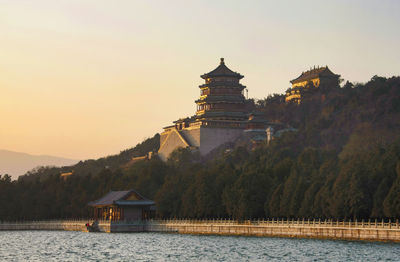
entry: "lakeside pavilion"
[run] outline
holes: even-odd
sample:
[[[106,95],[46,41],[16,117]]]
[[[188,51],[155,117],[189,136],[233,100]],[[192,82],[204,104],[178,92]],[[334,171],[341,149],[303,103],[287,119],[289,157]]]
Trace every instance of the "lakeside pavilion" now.
[[[145,220],[153,216],[155,212],[155,202],[146,198],[141,195],[135,190],[131,189],[126,191],[111,191],[101,198],[97,200],[89,202],[88,205],[93,208],[94,220],[102,219],[100,220],[119,221],[136,221]]]

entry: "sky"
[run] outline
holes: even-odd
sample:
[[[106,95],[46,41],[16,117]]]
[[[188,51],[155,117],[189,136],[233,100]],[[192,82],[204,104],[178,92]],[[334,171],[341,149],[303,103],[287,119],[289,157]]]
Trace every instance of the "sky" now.
[[[76,159],[96,158],[118,153],[161,131],[174,120],[195,114],[195,101],[200,92],[198,87],[203,81],[199,76],[214,69],[222,56],[227,66],[245,76],[242,82],[248,89],[250,98],[262,99],[272,93],[283,93],[290,85],[289,81],[311,67],[328,65],[333,72],[352,82],[366,82],[374,75],[389,77],[400,73],[400,1],[396,0],[312,0],[294,1],[283,0],[245,1],[225,0],[182,1],[122,0],[115,1],[95,0],[0,0],[0,149],[36,154],[54,155]]]

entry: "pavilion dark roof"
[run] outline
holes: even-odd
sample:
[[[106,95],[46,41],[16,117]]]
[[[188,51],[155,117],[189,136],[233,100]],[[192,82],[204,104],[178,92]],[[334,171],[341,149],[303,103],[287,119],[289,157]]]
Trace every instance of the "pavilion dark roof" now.
[[[201,78],[206,79],[206,78],[219,77],[225,77],[223,76],[239,78],[240,79],[244,77],[244,76],[238,73],[233,71],[226,66],[224,62],[224,58],[221,58],[220,64],[217,68],[210,72],[205,74],[201,75]]]
[[[322,74],[326,76],[332,76],[339,77],[339,75],[334,74],[328,67],[328,66],[324,67],[320,67],[309,70],[304,72],[298,77],[297,78],[290,81],[292,84],[295,83],[296,83],[309,80],[315,78],[320,77]]]
[[[134,190],[128,190],[124,191],[111,191],[101,198],[97,200],[89,202],[88,205],[91,206],[99,206],[120,205],[138,206],[149,205],[154,205],[155,203],[154,201],[147,199]],[[138,200],[125,200],[126,198],[132,194],[133,193],[137,196]]]

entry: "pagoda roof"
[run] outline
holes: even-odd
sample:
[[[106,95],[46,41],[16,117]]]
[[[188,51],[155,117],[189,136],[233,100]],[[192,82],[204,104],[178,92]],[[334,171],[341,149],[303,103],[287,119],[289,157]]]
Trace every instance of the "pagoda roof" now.
[[[208,73],[201,75],[201,78],[206,79],[206,78],[219,77],[225,77],[223,76],[230,77],[238,78],[240,79],[244,77],[244,76],[238,73],[233,71],[226,66],[224,62],[224,58],[221,58],[220,63],[220,65],[215,69]]]
[[[199,85],[200,88],[209,87],[214,87],[231,88],[238,88],[243,89],[247,87],[239,83],[235,83],[222,81],[217,81],[219,82],[213,82],[205,84],[203,84]]]
[[[203,114],[198,116],[199,117],[225,117],[223,116],[230,117],[234,117],[247,118],[247,114],[243,112],[236,112],[218,111],[208,111]]]
[[[199,102],[233,102],[244,103],[245,100],[244,97],[235,95],[227,95],[219,96],[215,95],[211,95],[201,99],[199,99],[195,101],[196,103]]]
[[[322,76],[331,76],[338,77],[341,75],[337,75],[332,72],[327,66],[323,67],[320,67],[316,68],[303,72],[302,73],[300,76],[290,81],[292,84],[300,82],[306,81]]]
[[[101,198],[97,200],[89,202],[88,205],[91,206],[102,206],[119,205],[138,206],[142,206],[155,205],[154,201],[148,199],[139,194],[137,191],[130,189],[132,190],[120,191],[111,191]]]
[[[265,116],[263,112],[255,111],[254,111],[249,114],[248,115],[248,122],[251,123],[268,123],[269,121],[265,119]]]
[[[192,115],[191,117],[181,118],[175,121],[172,122],[174,123],[185,123],[194,121],[194,117]]]

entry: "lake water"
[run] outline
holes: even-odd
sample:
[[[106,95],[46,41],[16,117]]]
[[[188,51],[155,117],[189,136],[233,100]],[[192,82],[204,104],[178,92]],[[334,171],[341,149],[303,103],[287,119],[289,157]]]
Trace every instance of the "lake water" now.
[[[273,238],[261,237],[213,236],[150,233],[123,233],[115,234],[60,231],[0,231],[0,261],[400,261],[400,244],[394,243],[381,243],[301,239]]]

